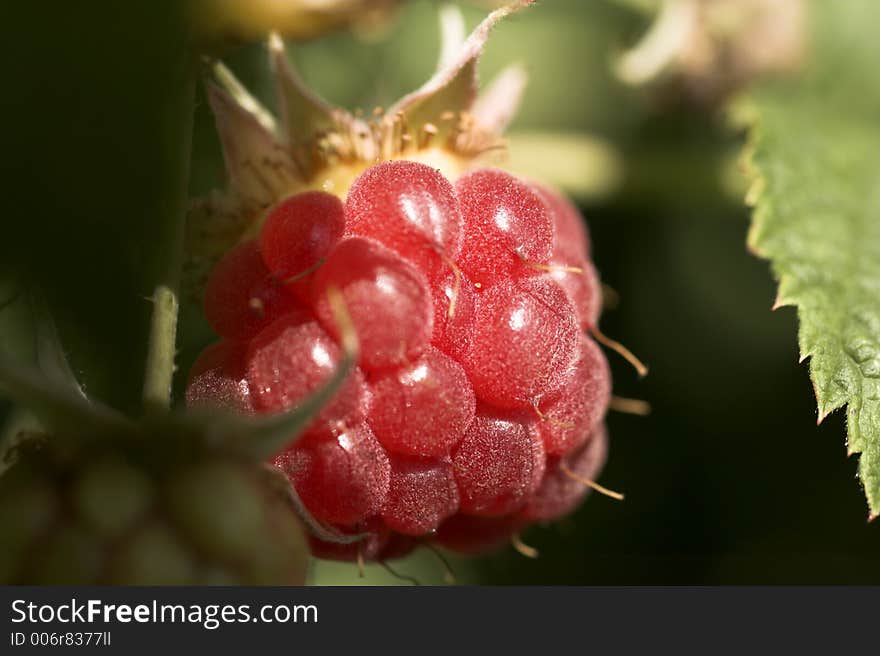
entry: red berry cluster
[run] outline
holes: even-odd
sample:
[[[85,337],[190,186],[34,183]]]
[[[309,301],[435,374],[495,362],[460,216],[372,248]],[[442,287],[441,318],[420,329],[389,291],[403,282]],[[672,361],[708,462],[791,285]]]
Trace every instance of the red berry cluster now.
[[[463,176],[454,186],[435,169],[409,161],[392,161],[370,167],[354,183],[344,204],[337,197],[317,191],[294,195],[270,210],[258,239],[238,246],[217,265],[206,289],[205,308],[209,322],[224,339],[202,353],[192,371],[187,396],[188,403],[219,403],[243,412],[270,413],[289,410],[325,383],[341,359],[340,328],[326,296],[330,287],[340,291],[360,344],[358,367],[301,438],[273,461],[287,475],[313,517],[343,532],[368,534],[354,546],[312,542],[316,556],[383,560],[404,554],[425,537],[451,549],[472,553],[493,547],[529,523],[554,519],[571,511],[589,490],[583,481],[594,477],[604,462],[607,442],[603,421],[610,397],[610,375],[605,357],[585,332],[595,325],[600,309],[599,281],[589,258],[589,243],[577,210],[560,196],[497,170],[480,170]]]

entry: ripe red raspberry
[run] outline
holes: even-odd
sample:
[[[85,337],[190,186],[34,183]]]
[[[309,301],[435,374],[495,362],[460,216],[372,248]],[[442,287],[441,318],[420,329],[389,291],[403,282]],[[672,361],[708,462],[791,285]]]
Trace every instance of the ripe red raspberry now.
[[[434,531],[441,521],[454,514],[459,509],[459,490],[457,486],[452,462],[448,459],[394,458],[392,462],[391,479],[388,496],[382,510],[382,518],[390,528],[406,535],[421,536]]]
[[[342,543],[325,541],[314,536],[309,536],[309,544],[313,556],[327,560],[378,562],[406,556],[418,546],[418,542],[413,538],[393,531],[377,516],[358,524],[353,528],[340,531],[344,534],[358,534],[364,537],[358,541]]]
[[[601,421],[610,400],[610,374],[603,354],[595,342],[585,336],[581,336],[578,358],[567,375],[566,380],[558,394],[541,401],[538,405],[539,416],[538,429],[548,454],[554,455],[569,452],[584,443],[590,436],[591,432]]]
[[[534,274],[534,265],[547,264],[552,254],[554,237],[553,220],[550,209],[535,190],[511,175],[501,171],[487,169],[470,173],[457,182],[456,187],[465,223],[464,238],[460,267],[474,282],[485,285],[522,278]]]
[[[545,451],[540,436],[534,426],[510,417],[482,410],[475,417],[453,460],[457,481],[462,495],[461,508],[465,513],[483,516],[496,516],[506,514],[520,507],[539,485],[545,468]]]
[[[212,405],[243,413],[253,412],[253,404],[245,375],[244,362],[245,346],[242,342],[221,341],[208,346],[199,356],[191,369],[186,392],[187,406]]]
[[[466,555],[475,555],[496,549],[509,542],[512,536],[522,529],[528,522],[524,521],[518,514],[511,514],[499,517],[480,517],[464,514],[458,514],[442,524],[438,528],[435,538],[436,543],[445,548]]]
[[[297,443],[295,447],[277,457],[275,463],[290,479],[306,507],[316,516],[330,523],[349,526],[366,519],[380,510],[387,495],[390,477],[390,466],[388,456],[378,443],[369,427],[363,423],[344,429],[334,436],[308,435]]]
[[[558,390],[567,371],[577,356],[578,330],[573,306],[560,287],[545,276],[533,276],[520,281],[503,281],[483,291],[477,303],[474,333],[470,347],[462,362],[470,377],[477,395],[489,403],[506,408],[528,408],[536,401]]]
[[[548,459],[546,472],[540,486],[519,514],[525,521],[543,521],[554,520],[567,514],[575,508],[591,489],[580,480],[592,481],[604,465],[607,453],[607,432],[604,425],[600,425],[588,436],[585,444],[562,456],[553,456]]]
[[[473,419],[475,408],[475,397],[470,383],[461,365],[434,347],[429,347],[424,355],[410,364],[391,371],[381,372],[371,379],[372,400],[367,418],[383,446],[391,452],[415,456],[440,457],[447,454],[461,440]]]
[[[476,295],[476,286],[460,271],[450,270],[433,281],[431,290],[434,307],[434,327],[432,342],[437,348],[459,360],[467,352],[472,339],[475,316]]]
[[[542,184],[532,184],[533,188],[537,191],[550,210],[554,228],[553,250],[554,254],[571,263],[589,260],[591,249],[590,240],[583,221],[578,210],[568,199]]]
[[[427,347],[431,337],[433,310],[430,292],[425,276],[396,253],[371,240],[360,238],[349,238],[340,243],[317,272],[314,284],[315,311],[322,324],[335,336],[339,336],[333,313],[327,300],[327,290],[331,287],[339,287],[361,345],[361,364],[370,368],[394,367],[404,364],[419,356]]]
[[[480,170],[464,176],[454,186],[437,171],[419,162],[395,161],[369,167],[354,183],[343,206],[325,194],[311,192],[289,198],[270,211],[258,242],[248,243],[218,265],[208,289],[212,324],[227,340],[208,350],[194,368],[187,400],[193,405],[212,399],[243,411],[278,412],[294,407],[328,380],[341,359],[340,332],[328,298],[328,289],[338,289],[350,316],[360,345],[358,367],[299,440],[275,458],[274,464],[287,475],[313,519],[340,533],[366,536],[355,544],[336,544],[313,537],[312,550],[318,557],[379,560],[405,554],[425,538],[467,554],[495,547],[532,522],[556,518],[575,508],[604,462],[606,443],[603,421],[610,397],[610,373],[603,354],[584,330],[594,327],[600,307],[598,282],[582,220],[571,204],[547,189],[534,187],[498,170]],[[266,280],[284,302],[264,302],[264,314],[256,318],[247,310],[265,297]]]
[[[325,258],[342,236],[345,225],[344,211],[341,201],[333,195],[317,191],[294,195],[274,207],[265,220],[260,238],[261,256],[269,270],[282,280],[302,275]]]
[[[294,407],[325,384],[339,364],[341,356],[340,348],[316,321],[295,313],[280,318],[266,328],[251,341],[246,353],[245,376],[253,406],[260,412],[281,412]],[[311,426],[310,432],[330,433],[341,423],[355,421],[363,416],[365,392],[362,374],[356,370],[348,379],[336,395],[323,409]]]
[[[598,274],[591,263],[582,261],[577,265],[568,264],[571,260],[555,258],[550,262],[554,269],[547,274],[561,287],[572,304],[574,308],[579,326],[584,330],[590,330],[596,327],[602,307],[602,292]]]
[[[424,271],[431,279],[446,272],[444,258],[453,259],[458,256],[462,242],[462,218],[452,185],[436,170],[406,161],[389,161],[370,168],[355,181],[348,194],[345,209],[347,234],[372,238],[394,250]]]
[[[257,242],[249,240],[231,251],[217,264],[207,284],[204,304],[206,316],[213,329],[221,336],[237,340],[250,339],[275,318],[300,310],[300,303],[287,287],[270,273],[264,262]]]

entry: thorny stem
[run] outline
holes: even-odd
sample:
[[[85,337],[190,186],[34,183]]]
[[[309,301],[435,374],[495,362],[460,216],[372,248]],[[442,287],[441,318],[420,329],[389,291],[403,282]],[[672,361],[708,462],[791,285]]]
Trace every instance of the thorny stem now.
[[[160,226],[157,243],[165,245],[164,265],[151,298],[153,306],[143,389],[144,408],[148,411],[165,411],[170,407],[172,386],[175,364],[180,278],[183,259],[186,201],[188,192],[197,67],[193,58],[188,55],[182,67],[183,74],[180,80],[179,100],[174,108],[180,112],[177,116],[179,130],[173,130],[178,137],[177,154],[177,184]]]
[[[156,288],[151,298],[153,305],[143,395],[145,408],[149,410],[163,410],[170,407],[170,400],[176,348],[176,332],[179,304],[176,291],[172,285],[160,284]]]

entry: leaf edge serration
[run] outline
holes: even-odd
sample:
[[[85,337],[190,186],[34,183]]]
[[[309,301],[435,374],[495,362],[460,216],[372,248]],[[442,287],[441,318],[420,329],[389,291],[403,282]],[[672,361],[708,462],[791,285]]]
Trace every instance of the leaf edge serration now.
[[[751,210],[751,220],[746,239],[747,248],[754,255],[769,262],[772,273],[777,283],[777,294],[771,310],[783,307],[794,307],[797,312],[799,363],[808,362],[810,378],[817,404],[817,426],[832,412],[846,407],[847,440],[847,456],[858,455],[858,479],[866,498],[868,507],[868,522],[880,516],[880,434],[873,441],[862,429],[862,423],[870,425],[872,413],[864,404],[863,380],[855,390],[852,385],[841,384],[839,377],[832,385],[819,379],[825,376],[818,367],[825,355],[811,343],[810,326],[815,323],[810,315],[812,309],[808,301],[797,293],[798,281],[795,275],[785,270],[780,257],[766,242],[767,222],[771,220],[775,209],[769,192],[770,178],[764,158],[769,156],[763,149],[765,144],[764,119],[753,93],[752,97],[741,99],[732,109],[732,119],[735,124],[746,128],[746,142],[741,152],[740,163],[748,182],[744,202]],[[874,399],[875,415],[880,416],[880,399]],[[858,379],[861,374],[850,371],[845,379]]]

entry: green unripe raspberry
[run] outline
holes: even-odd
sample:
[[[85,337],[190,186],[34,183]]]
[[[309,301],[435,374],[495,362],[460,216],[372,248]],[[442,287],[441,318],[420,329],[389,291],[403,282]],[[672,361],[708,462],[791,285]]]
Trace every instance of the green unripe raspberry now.
[[[167,487],[169,510],[179,526],[199,549],[215,559],[233,561],[246,557],[254,545],[254,538],[263,532],[265,518],[263,508],[264,503],[256,484],[238,467],[218,461],[197,465],[176,475]]]
[[[112,537],[120,535],[142,515],[147,511],[153,500],[154,491],[152,483],[145,472],[117,457],[102,460],[90,466],[79,476],[74,485],[74,502],[76,510],[84,522],[100,534]]]
[[[69,442],[56,450],[52,441],[19,449],[16,461],[0,478],[0,584],[260,584],[295,585],[304,583],[308,551],[302,529],[290,503],[260,463],[243,456],[230,456],[199,448],[199,442],[184,435],[169,436],[169,449],[160,442],[141,443],[119,439],[97,440],[72,449]]]
[[[161,585],[172,581],[179,585],[195,583],[197,565],[190,550],[171,527],[159,521],[154,521],[136,530],[129,540],[122,546],[111,567],[110,579],[116,584],[141,585]]]
[[[0,477],[0,558],[0,581],[7,581],[12,579],[20,561],[31,543],[50,528],[58,508],[58,503],[50,480],[42,477],[30,467],[23,466],[19,468],[13,468]]]
[[[38,585],[89,585],[99,580],[105,556],[105,546],[98,536],[81,526],[75,525],[65,525],[44,536],[30,559],[29,577]]]

